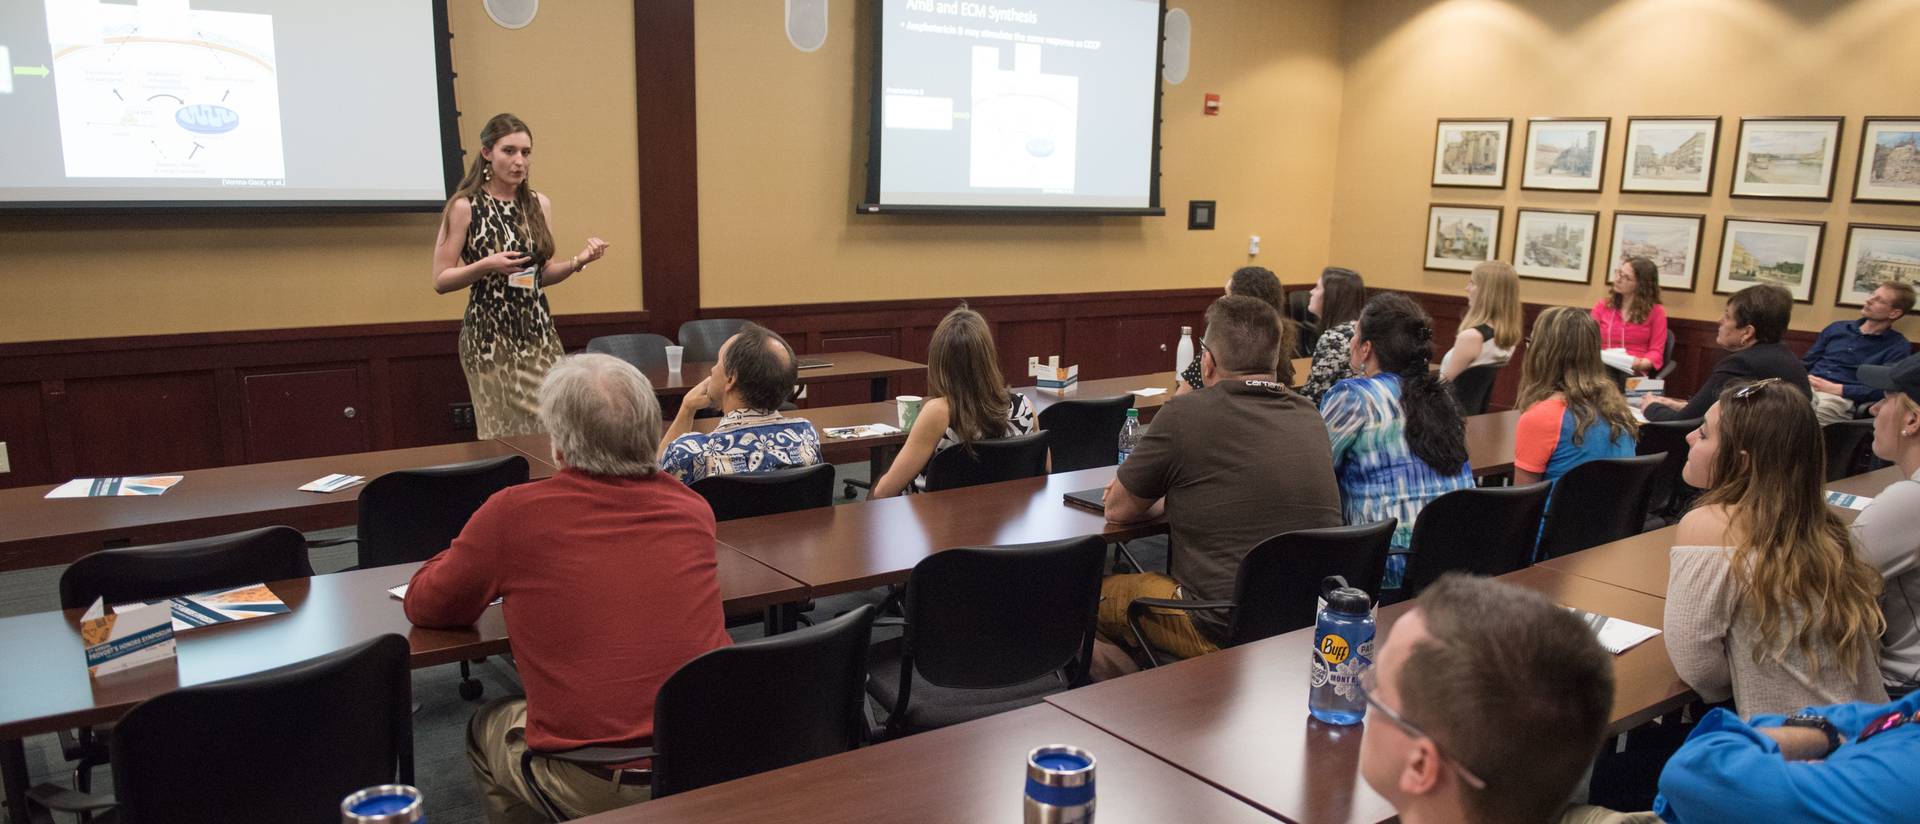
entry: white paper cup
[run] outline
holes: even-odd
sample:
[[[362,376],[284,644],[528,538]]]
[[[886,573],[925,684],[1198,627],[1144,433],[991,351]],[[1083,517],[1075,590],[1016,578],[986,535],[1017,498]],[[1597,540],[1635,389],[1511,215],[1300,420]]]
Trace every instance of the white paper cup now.
[[[684,347],[675,345],[664,346],[668,370],[675,373],[680,372],[683,364]]]
[[[923,398],[919,396],[908,395],[896,396],[896,409],[900,428],[904,431],[910,431],[914,422],[922,406]]]

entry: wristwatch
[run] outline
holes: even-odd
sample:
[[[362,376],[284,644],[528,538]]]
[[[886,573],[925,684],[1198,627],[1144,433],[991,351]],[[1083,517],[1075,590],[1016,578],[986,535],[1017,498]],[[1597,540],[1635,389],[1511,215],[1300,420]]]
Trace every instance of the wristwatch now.
[[[1787,718],[1782,722],[1782,726],[1803,727],[1819,730],[1825,734],[1828,745],[1826,751],[1819,757],[1824,758],[1839,748],[1843,742],[1842,736],[1829,720],[1823,716],[1807,713],[1800,713]]]

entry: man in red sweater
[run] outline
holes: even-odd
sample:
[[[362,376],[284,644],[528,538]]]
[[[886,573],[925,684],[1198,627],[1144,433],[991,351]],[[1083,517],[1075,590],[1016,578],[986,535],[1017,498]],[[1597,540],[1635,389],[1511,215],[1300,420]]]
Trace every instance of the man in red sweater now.
[[[469,754],[493,822],[543,821],[518,768],[525,750],[559,750],[598,744],[647,742],[651,737],[655,692],[687,660],[729,643],[717,584],[714,516],[703,498],[656,468],[663,419],[651,385],[635,367],[608,355],[590,354],[565,358],[549,371],[538,394],[540,420],[552,436],[557,476],[497,492],[475,513],[453,544],[423,565],[413,578],[404,605],[410,621],[424,627],[469,627],[495,598],[504,598],[505,619],[526,697],[498,699],[478,710],[469,725]],[[648,799],[644,776],[535,759],[534,772],[542,790],[570,815],[578,817]]]

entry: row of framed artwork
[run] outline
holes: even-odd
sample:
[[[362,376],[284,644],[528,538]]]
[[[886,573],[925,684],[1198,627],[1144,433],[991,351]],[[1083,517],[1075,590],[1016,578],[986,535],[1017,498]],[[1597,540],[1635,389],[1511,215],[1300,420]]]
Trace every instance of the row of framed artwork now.
[[[1713,292],[1726,295],[1759,282],[1784,286],[1799,303],[1812,303],[1826,227],[1826,222],[1726,217],[1724,222]],[[1591,283],[1600,212],[1519,208],[1508,259],[1521,277],[1575,283]],[[1705,215],[1615,211],[1606,273],[1615,270],[1626,257],[1647,257],[1659,267],[1661,288],[1695,291],[1703,248]],[[1920,226],[1903,226],[1849,223],[1836,302],[1843,306],[1861,306],[1879,285],[1892,279],[1920,285]],[[1478,263],[1495,258],[1504,208],[1433,203],[1430,207],[1425,246],[1425,269],[1468,272]]]
[[[1749,117],[1741,119],[1733,165],[1731,197],[1830,201],[1845,117]],[[1629,117],[1619,187],[1623,193],[1711,195],[1720,133],[1721,117],[1661,117]],[[1527,140],[1522,154],[1522,189],[1597,192],[1602,190],[1611,118],[1538,117],[1528,120]],[[1865,117],[1852,201],[1920,205],[1920,118]],[[1507,184],[1511,118],[1439,119],[1436,131],[1432,186],[1504,189]]]

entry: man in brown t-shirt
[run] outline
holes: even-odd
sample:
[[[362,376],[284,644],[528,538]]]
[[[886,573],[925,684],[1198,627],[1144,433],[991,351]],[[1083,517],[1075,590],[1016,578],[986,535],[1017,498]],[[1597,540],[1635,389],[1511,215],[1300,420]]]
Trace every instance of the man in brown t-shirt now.
[[[1279,347],[1277,318],[1273,309],[1257,299],[1227,295],[1209,307],[1201,358],[1203,390],[1167,402],[1105,492],[1107,520],[1124,524],[1157,516],[1164,507],[1171,529],[1170,576],[1151,573],[1110,576],[1103,584],[1098,629],[1109,640],[1130,645],[1133,640],[1126,626],[1127,605],[1136,597],[1231,599],[1240,561],[1262,540],[1284,532],[1342,525],[1341,505],[1324,424],[1312,403],[1275,379],[1273,368]],[[1143,619],[1143,631],[1154,646],[1185,658],[1216,650],[1226,631],[1226,617],[1214,610],[1156,612]]]

